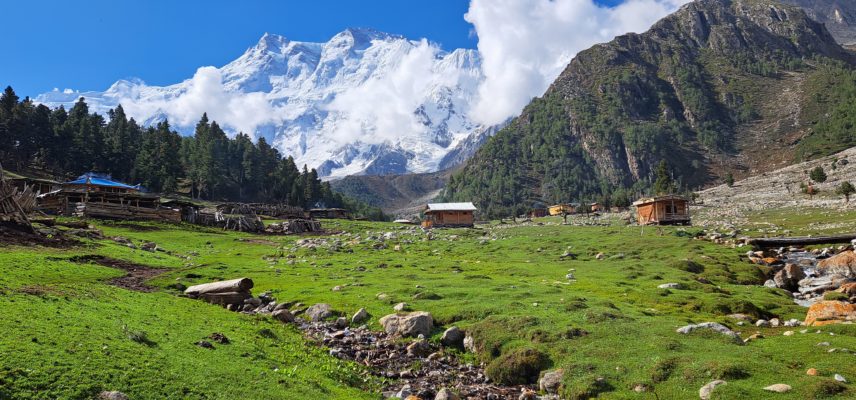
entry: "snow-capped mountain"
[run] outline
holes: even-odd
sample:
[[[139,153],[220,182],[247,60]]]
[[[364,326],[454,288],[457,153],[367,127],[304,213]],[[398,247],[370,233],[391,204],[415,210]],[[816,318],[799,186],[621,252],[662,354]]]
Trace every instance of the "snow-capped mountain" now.
[[[185,134],[192,134],[194,126],[204,111],[233,134],[240,131],[269,140],[284,154],[293,156],[298,163],[317,168],[322,176],[337,177],[354,174],[384,174],[436,171],[447,153],[468,151],[474,137],[484,136],[486,129],[468,118],[469,107],[483,78],[478,51],[461,49],[446,53],[426,40],[416,41],[368,29],[346,29],[325,43],[297,42],[278,35],[266,34],[239,58],[220,68],[202,67],[192,78],[170,86],[149,86],[137,79],[119,80],[104,92],[54,91],[39,95],[35,100],[53,107],[63,105],[68,108],[82,95],[92,110],[103,113],[119,104],[141,123],[150,124],[168,118],[173,127]]]

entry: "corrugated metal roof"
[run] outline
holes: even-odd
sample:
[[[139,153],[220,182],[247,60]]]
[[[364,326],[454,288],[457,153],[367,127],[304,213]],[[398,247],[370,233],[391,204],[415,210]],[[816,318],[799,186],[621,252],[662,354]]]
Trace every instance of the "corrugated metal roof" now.
[[[64,183],[67,184],[73,184],[82,185],[89,184],[97,186],[114,187],[137,190],[139,190],[139,187],[133,186],[118,182],[102,178],[87,176],[83,176],[75,180]]]
[[[472,202],[461,202],[459,203],[428,203],[428,211],[476,211],[477,209]]]

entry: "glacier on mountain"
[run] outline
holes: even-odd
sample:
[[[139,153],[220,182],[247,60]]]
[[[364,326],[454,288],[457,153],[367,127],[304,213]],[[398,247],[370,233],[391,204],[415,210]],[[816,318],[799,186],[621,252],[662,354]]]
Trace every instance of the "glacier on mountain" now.
[[[283,154],[293,156],[298,164],[317,168],[321,176],[333,178],[356,174],[397,174],[409,172],[429,172],[450,166],[447,155],[472,152],[472,144],[493,131],[472,121],[468,115],[483,77],[478,51],[462,49],[447,52],[425,40],[417,41],[369,29],[346,29],[325,43],[297,42],[275,34],[266,34],[239,58],[220,68],[202,66],[191,79],[170,86],[149,86],[139,79],[119,80],[104,92],[53,91],[37,96],[36,101],[52,107],[71,107],[79,97],[84,97],[91,110],[103,113],[119,104],[140,123],[147,125],[168,119],[174,128],[185,134],[191,134],[203,111],[232,133],[242,132],[268,140]]]

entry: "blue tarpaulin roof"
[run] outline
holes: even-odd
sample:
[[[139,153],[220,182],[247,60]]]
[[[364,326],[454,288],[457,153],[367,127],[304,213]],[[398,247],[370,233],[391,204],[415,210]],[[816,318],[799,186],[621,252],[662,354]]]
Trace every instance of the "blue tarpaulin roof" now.
[[[136,190],[141,190],[140,186],[133,186],[119,182],[114,181],[110,179],[89,174],[87,174],[82,176],[75,180],[64,183],[67,184],[75,184],[82,185],[89,184],[97,186],[112,187]]]

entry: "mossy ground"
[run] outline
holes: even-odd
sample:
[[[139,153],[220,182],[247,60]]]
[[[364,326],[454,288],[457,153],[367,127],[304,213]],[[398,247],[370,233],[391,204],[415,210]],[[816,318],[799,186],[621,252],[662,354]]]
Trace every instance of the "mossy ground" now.
[[[438,230],[429,242],[421,232],[390,223],[324,221],[325,229],[352,234],[320,237],[341,246],[295,247],[301,237],[259,236],[180,225],[94,222],[107,235],[156,242],[172,254],[133,250],[108,240],[88,241],[73,249],[0,247],[0,381],[0,399],[87,398],[101,390],[121,390],[135,399],[178,398],[378,398],[379,381],[361,379],[360,367],[328,357],[323,349],[306,343],[298,330],[263,317],[243,315],[177,296],[174,283],[190,284],[245,276],[256,281],[255,294],[270,290],[279,301],[324,302],[349,315],[364,306],[372,316],[372,326],[398,302],[408,302],[412,309],[432,312],[438,325],[434,340],[444,327],[455,324],[474,333],[479,354],[461,356],[488,363],[516,349],[529,348],[546,353],[552,366],[566,369],[565,394],[570,398],[600,393],[603,398],[634,399],[696,399],[699,386],[719,377],[730,383],[717,389],[718,398],[767,398],[800,399],[819,397],[830,390],[820,381],[837,373],[856,381],[856,356],[816,345],[828,341],[832,348],[856,349],[856,326],[836,326],[812,329],[739,327],[725,315],[735,313],[803,319],[806,312],[781,291],[758,286],[764,280],[758,269],[740,257],[744,251],[697,240],[676,228],[541,226],[490,225],[471,230]],[[153,293],[133,292],[106,284],[124,271],[69,261],[69,257],[93,253],[170,270],[149,283],[161,289]],[[723,337],[705,334],[679,335],[674,330],[684,324],[710,321],[723,322],[747,336],[759,330],[766,338],[739,347]],[[233,342],[210,350],[193,345],[216,331],[225,334]],[[761,389],[776,382],[793,385],[793,392],[773,395]],[[377,238],[388,231],[396,234],[383,249],[375,249]],[[129,333],[143,331],[153,345],[131,341]],[[680,282],[683,290],[657,289],[658,284]],[[837,398],[848,398],[856,393],[849,385]],[[631,390],[639,383],[652,389],[642,394]],[[818,368],[822,377],[806,376],[807,368]],[[796,336],[782,336],[785,330],[797,330]],[[564,277],[572,269],[576,280]]]

